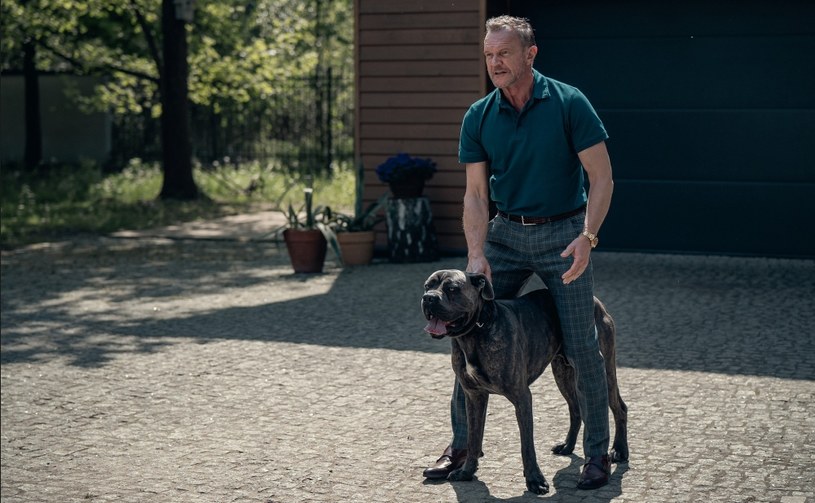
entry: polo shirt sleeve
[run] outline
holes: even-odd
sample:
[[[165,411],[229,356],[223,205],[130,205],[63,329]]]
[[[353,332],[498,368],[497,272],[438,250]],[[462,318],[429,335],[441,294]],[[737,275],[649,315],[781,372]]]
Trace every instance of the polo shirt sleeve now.
[[[593,107],[583,93],[574,88],[574,93],[569,101],[568,114],[570,131],[573,145],[577,153],[605,140],[609,137],[602,122]]]
[[[484,162],[489,159],[480,139],[480,115],[476,109],[471,106],[464,117],[461,128],[458,155],[460,163],[473,163]]]

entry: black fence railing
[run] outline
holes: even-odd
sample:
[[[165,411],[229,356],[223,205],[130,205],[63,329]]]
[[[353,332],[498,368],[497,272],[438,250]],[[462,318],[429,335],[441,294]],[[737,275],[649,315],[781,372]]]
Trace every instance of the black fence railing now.
[[[259,161],[267,164],[270,168],[302,173],[326,172],[333,166],[353,165],[354,127],[353,79],[348,75],[334,73],[330,70],[305,78],[297,78],[274,84],[275,93],[266,99],[240,105],[213,107],[193,106],[191,112],[191,136],[194,158],[203,164]],[[113,137],[113,164],[123,165],[122,161],[137,157],[147,160],[160,160],[160,126],[158,120],[145,115],[122,115],[114,118]]]

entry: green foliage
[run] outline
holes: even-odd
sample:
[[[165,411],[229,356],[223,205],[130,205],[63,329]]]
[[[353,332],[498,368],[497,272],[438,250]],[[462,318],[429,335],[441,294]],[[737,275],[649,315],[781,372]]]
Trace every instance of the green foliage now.
[[[385,218],[379,213],[385,206],[388,199],[388,194],[384,194],[378,200],[371,203],[363,210],[356,212],[353,216],[338,212],[333,215],[333,226],[336,232],[356,232],[373,230],[375,226],[382,222]]]
[[[104,234],[125,229],[144,229],[198,219],[213,218],[263,208],[282,208],[301,201],[301,193],[291,189],[302,186],[302,180],[294,176],[267,169],[257,163],[242,165],[223,165],[210,169],[196,168],[193,174],[206,197],[199,201],[181,202],[155,200],[161,188],[162,176],[159,166],[134,159],[120,173],[104,175],[98,167],[91,163],[75,166],[55,166],[42,173],[19,171],[4,166],[0,176],[0,245],[4,249],[29,243],[62,238],[79,233]],[[354,172],[336,172],[333,177],[321,177],[314,180],[314,188],[320,196],[320,203],[338,208],[352,208]]]
[[[373,230],[374,227],[384,220],[384,216],[381,215],[381,211],[386,205],[388,197],[387,193],[383,194],[378,200],[371,203],[363,209],[364,185],[364,166],[360,163],[357,167],[356,179],[354,181],[355,193],[354,199],[355,203],[353,216],[339,212],[334,215],[334,219],[333,227],[338,232],[356,232]]]
[[[353,68],[352,0],[312,0],[262,0],[247,3],[241,0],[197,0],[194,21],[188,28],[190,74],[189,79],[189,96],[192,103],[215,109],[241,109],[258,104],[279,92],[276,83],[283,78],[312,75],[318,66],[327,62],[336,67]],[[22,41],[32,39],[37,42],[37,67],[42,71],[60,71],[83,75],[101,75],[106,77],[93,97],[85,100],[85,106],[118,112],[159,114],[158,85],[161,63],[160,16],[162,0],[129,0],[125,2],[111,2],[104,0],[4,0],[0,4],[2,54],[0,69],[20,68]]]

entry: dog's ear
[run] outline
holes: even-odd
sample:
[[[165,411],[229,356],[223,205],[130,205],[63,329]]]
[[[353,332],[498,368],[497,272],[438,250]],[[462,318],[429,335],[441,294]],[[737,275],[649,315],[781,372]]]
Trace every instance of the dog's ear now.
[[[487,276],[481,273],[467,273],[471,283],[480,291],[481,295],[484,300],[489,301],[494,300],[494,292],[491,283],[488,279]]]

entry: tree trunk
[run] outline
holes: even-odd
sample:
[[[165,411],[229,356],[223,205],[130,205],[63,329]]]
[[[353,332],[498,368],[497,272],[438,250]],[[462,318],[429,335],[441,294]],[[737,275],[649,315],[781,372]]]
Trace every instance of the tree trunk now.
[[[35,40],[27,39],[23,45],[24,105],[25,140],[24,163],[26,169],[31,170],[37,167],[42,159],[42,140],[39,83],[35,60],[36,55]]]
[[[162,152],[164,176],[160,199],[192,200],[198,197],[199,192],[192,175],[192,152],[190,136],[190,126],[188,96],[188,79],[187,42],[184,22],[176,18],[173,0],[162,0],[163,68],[161,82],[161,100],[162,106],[161,129]]]

